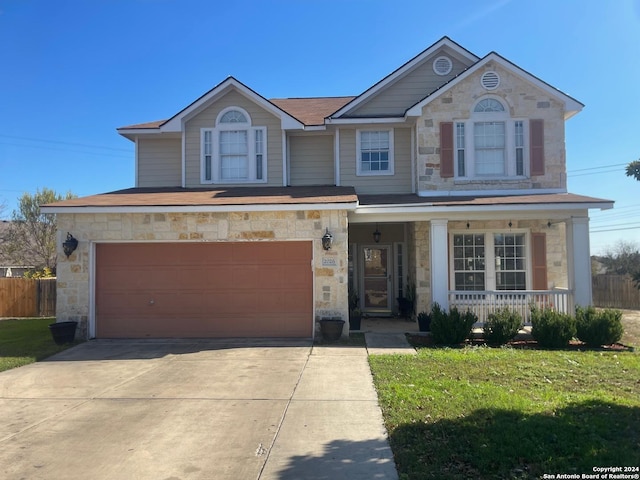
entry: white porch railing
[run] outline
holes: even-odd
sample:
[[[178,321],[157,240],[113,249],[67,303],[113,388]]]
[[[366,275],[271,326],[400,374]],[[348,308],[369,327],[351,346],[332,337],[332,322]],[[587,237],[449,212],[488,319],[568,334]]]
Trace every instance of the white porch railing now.
[[[503,307],[507,307],[520,313],[526,326],[530,324],[530,311],[532,306],[540,308],[549,307],[561,313],[573,313],[571,290],[555,289],[554,290],[536,291],[448,291],[449,307],[455,306],[461,311],[472,310],[478,317],[478,321],[483,323],[489,314]]]

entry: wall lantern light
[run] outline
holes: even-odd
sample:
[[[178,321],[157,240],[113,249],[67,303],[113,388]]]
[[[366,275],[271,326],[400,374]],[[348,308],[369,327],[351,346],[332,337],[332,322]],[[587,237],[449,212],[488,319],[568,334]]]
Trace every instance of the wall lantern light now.
[[[332,243],[333,237],[329,232],[327,227],[326,231],[321,240],[322,240],[322,246],[324,250],[330,251]]]
[[[62,247],[63,245],[63,250],[67,258],[75,251],[78,245],[78,240],[75,238],[69,233],[67,233],[67,237],[65,241],[63,242]]]
[[[381,233],[378,229],[378,224],[376,224],[376,229],[373,233],[373,238],[375,243],[379,243],[381,238]]]

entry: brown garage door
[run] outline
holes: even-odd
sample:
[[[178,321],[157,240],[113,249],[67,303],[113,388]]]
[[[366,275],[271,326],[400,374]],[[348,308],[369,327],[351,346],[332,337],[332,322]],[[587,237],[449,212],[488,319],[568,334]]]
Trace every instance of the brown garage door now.
[[[97,244],[96,249],[96,333],[99,338],[219,337],[310,337],[312,333],[312,273],[311,269],[312,247],[311,242],[246,242],[242,243],[197,243]]]

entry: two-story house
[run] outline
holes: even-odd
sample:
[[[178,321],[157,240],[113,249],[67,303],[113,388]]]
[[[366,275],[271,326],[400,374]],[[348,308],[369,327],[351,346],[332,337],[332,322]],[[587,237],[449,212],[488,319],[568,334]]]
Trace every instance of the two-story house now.
[[[85,337],[312,337],[320,317],[348,317],[348,285],[358,292],[361,310],[371,315],[397,314],[397,298],[415,290],[417,312],[430,309],[432,303],[474,309],[481,315],[500,304],[527,311],[531,303],[566,310],[591,303],[588,210],[612,208],[611,201],[567,193],[564,122],[582,110],[581,103],[493,52],[481,58],[445,37],[356,97],[267,99],[231,76],[169,119],[118,128],[118,132],[135,143],[135,188],[59,202],[42,209],[57,214],[60,246],[69,234],[80,242],[68,258],[60,247],[58,269],[58,321],[77,320]]]

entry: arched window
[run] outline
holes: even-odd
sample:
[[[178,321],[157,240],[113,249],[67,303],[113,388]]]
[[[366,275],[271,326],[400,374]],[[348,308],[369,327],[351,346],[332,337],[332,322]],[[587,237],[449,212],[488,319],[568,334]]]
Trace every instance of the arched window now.
[[[456,176],[465,177],[501,178],[519,176],[525,176],[526,145],[525,144],[527,123],[523,120],[511,118],[509,112],[502,100],[492,97],[483,97],[472,108],[469,120],[455,122],[454,140],[456,164]]]
[[[228,107],[218,114],[215,129],[202,129],[202,183],[258,183],[266,181],[266,153],[265,149],[266,127],[252,127],[250,114],[239,107]]]
[[[248,123],[247,117],[243,113],[238,110],[229,110],[220,117],[219,123]]]
[[[474,111],[475,113],[492,112],[504,112],[505,110],[503,105],[497,100],[493,98],[485,98],[476,104]]]

